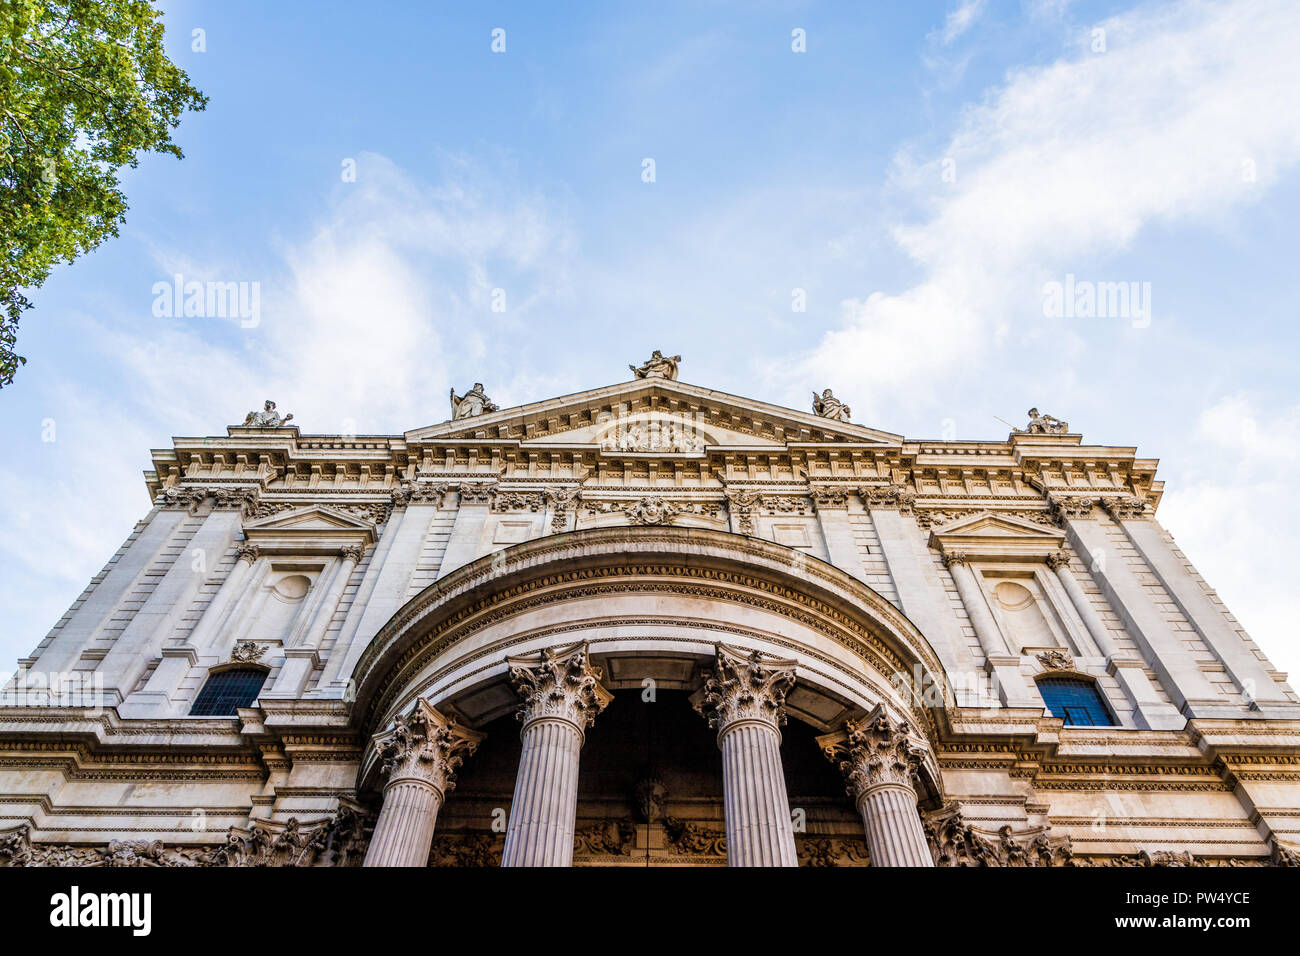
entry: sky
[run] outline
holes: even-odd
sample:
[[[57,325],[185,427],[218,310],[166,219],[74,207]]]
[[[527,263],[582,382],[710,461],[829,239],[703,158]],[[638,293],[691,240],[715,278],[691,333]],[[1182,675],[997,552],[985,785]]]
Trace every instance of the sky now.
[[[501,407],[619,382],[655,348],[682,355],[682,381],[802,409],[812,389],[832,387],[860,423],[911,437],[1001,440],[1031,405],[1064,419],[1090,443],[1137,447],[1167,483],[1159,519],[1277,666],[1300,676],[1300,595],[1290,566],[1300,507],[1284,470],[1300,463],[1298,308],[1300,301],[1300,4],[1290,0],[1159,3],[1010,0],[854,3],[703,0],[647,4],[168,2],[162,4],[169,54],[211,100],[176,132],[186,158],[148,156],[122,176],[131,208],[120,236],[50,276],[23,321],[18,348],[29,362],[0,397],[0,672],[33,649],[151,506],[141,473],[172,436],[219,434],[270,397],[307,433],[399,433],[448,418],[447,392],[480,382]],[[244,316],[187,316],[159,299],[177,274],[185,281],[239,283],[249,296]],[[1133,293],[1098,310],[1052,308],[1053,289],[1103,289],[1110,282]]]

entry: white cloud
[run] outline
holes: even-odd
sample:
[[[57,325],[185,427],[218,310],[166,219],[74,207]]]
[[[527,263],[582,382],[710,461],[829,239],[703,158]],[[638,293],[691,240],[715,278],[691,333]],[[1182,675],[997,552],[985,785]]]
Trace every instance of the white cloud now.
[[[1180,547],[1276,665],[1293,676],[1293,686],[1300,681],[1300,647],[1294,639],[1300,614],[1300,593],[1295,586],[1291,542],[1278,529],[1300,527],[1300,509],[1289,480],[1300,454],[1300,405],[1264,414],[1246,394],[1235,394],[1223,398],[1200,414],[1190,459],[1200,467],[1171,483],[1159,510],[1160,521],[1171,531]]]
[[[986,4],[986,0],[964,0],[957,8],[948,13],[943,29],[939,37],[941,43],[946,46],[950,45],[973,26],[982,14]]]
[[[1087,30],[1072,56],[1049,65],[1020,70],[967,112],[942,156],[918,165],[905,150],[896,160],[895,183],[927,210],[921,221],[894,227],[894,240],[924,269],[924,279],[899,293],[879,292],[844,302],[842,326],[825,334],[818,346],[792,369],[791,379],[852,380],[869,360],[872,383],[881,390],[925,381],[957,366],[978,361],[1010,319],[1042,323],[1041,288],[1047,278],[1060,278],[1091,256],[1122,251],[1144,227],[1159,221],[1204,219],[1256,198],[1300,157],[1300,112],[1281,108],[1300,86],[1300,6],[1283,0],[1242,0],[1220,5],[1192,3],[1136,11],[1105,21],[1106,53],[1092,53]],[[1254,162],[1255,181],[1243,177],[1243,160]],[[956,181],[943,180],[946,159]]]
[[[436,187],[417,183],[382,156],[361,155],[357,184],[340,184],[321,221],[302,238],[282,242],[280,259],[257,264],[203,263],[178,254],[155,254],[162,280],[179,270],[189,279],[259,281],[262,289],[261,323],[252,329],[218,318],[155,318],[136,306],[79,320],[79,335],[95,346],[103,366],[95,381],[65,382],[58,389],[58,438],[42,452],[67,458],[52,484],[47,470],[0,466],[0,496],[13,504],[0,521],[0,566],[4,567],[5,633],[0,634],[0,659],[11,661],[29,652],[119,546],[148,505],[140,473],[148,464],[146,448],[169,445],[166,435],[217,435],[269,396],[307,433],[395,433],[448,418],[447,382],[466,388],[479,378],[499,404],[535,396],[505,355],[488,347],[504,328],[526,322],[531,310],[566,296],[573,242],[566,219],[548,204],[519,190],[509,177],[444,156],[444,176]],[[490,312],[491,288],[506,285],[510,310],[503,316]]]

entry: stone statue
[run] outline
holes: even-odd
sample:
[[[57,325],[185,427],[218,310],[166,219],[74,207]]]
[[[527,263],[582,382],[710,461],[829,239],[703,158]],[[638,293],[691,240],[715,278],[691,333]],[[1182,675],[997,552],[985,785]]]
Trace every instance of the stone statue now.
[[[820,396],[814,390],[813,395],[812,410],[819,416],[838,421],[849,422],[851,411],[849,407],[833,396],[831,389],[826,388]]]
[[[242,427],[270,428],[281,427],[294,418],[293,414],[289,414],[282,417],[276,410],[276,402],[266,399],[263,411],[250,411],[247,415]]]
[[[662,378],[676,381],[678,373],[678,364],[681,360],[681,356],[665,357],[659,350],[655,350],[649,360],[639,367],[631,365],[628,366],[637,378]]]
[[[485,394],[481,383],[475,383],[473,387],[460,398],[456,396],[454,388],[451,389],[450,397],[453,420],[459,420],[498,410],[498,406],[491,402]]]
[[[1069,430],[1068,423],[1047,414],[1040,414],[1037,408],[1031,408],[1028,413],[1029,421],[1025,429],[1015,429],[1016,433],[1031,434],[1066,434]]]

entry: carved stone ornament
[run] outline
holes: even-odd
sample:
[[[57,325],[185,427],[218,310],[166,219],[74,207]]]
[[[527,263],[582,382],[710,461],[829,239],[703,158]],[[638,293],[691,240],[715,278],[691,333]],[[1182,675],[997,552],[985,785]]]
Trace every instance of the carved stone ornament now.
[[[556,487],[546,489],[543,494],[549,499],[553,506],[551,525],[551,533],[560,533],[566,530],[568,524],[569,508],[582,498],[582,490],[577,487]]]
[[[504,834],[477,831],[461,832],[449,832],[439,831],[434,836],[429,861],[429,867],[462,867],[483,868],[500,866],[504,848]]]
[[[251,640],[242,640],[237,642],[231,650],[230,661],[241,663],[260,663],[267,650],[267,646]]]
[[[818,510],[827,510],[831,509],[840,510],[847,509],[851,492],[851,489],[831,486],[811,486],[810,494]]]
[[[284,426],[294,418],[293,413],[281,416],[276,409],[276,403],[269,399],[264,402],[264,408],[259,411],[255,410],[248,413],[242,427],[261,428],[275,428]]]
[[[915,511],[915,520],[920,527],[927,530],[941,530],[949,524],[989,509],[945,510],[919,509]],[[1047,511],[1019,509],[1020,510],[999,510],[993,513],[997,516],[1018,518],[1053,528],[1059,524],[1056,518]]]
[[[954,566],[964,565],[967,563],[968,557],[966,553],[961,551],[947,551],[942,556],[942,560],[944,567],[950,569]]]
[[[490,504],[496,488],[495,482],[481,482],[479,483],[462,483],[459,487],[459,497],[461,505],[472,504]]]
[[[485,394],[483,383],[475,383],[472,388],[459,398],[456,396],[454,387],[450,392],[450,401],[453,420],[460,420],[500,410]]]
[[[343,546],[340,550],[340,557],[344,560],[349,560],[354,563],[359,563],[364,553],[364,547],[360,545]]]
[[[236,545],[237,560],[246,560],[251,564],[255,562],[259,555],[260,551],[259,547],[254,542],[244,541]]]
[[[464,757],[474,752],[486,735],[456,723],[455,719],[447,718],[421,697],[411,714],[397,716],[392,727],[375,738],[382,775],[389,781],[414,778],[429,784],[444,794],[455,786],[455,771],[461,764]]]
[[[869,851],[863,838],[811,837],[805,837],[796,839],[796,845],[800,867],[861,867],[870,865]]]
[[[667,803],[667,790],[662,780],[657,776],[641,780],[636,786],[634,792],[635,802],[641,821],[645,823],[653,823],[659,820],[664,814]]]
[[[536,512],[545,509],[546,499],[542,492],[520,492],[495,490],[491,496],[491,510],[495,513],[506,513],[526,511]]]
[[[440,508],[448,489],[447,483],[407,482],[402,484],[391,492],[392,507],[405,507],[411,504],[432,504]]]
[[[626,510],[630,521],[633,525],[662,525],[671,524],[681,511],[679,506],[661,497],[656,496],[643,498]]]
[[[1049,650],[1036,654],[1036,658],[1043,667],[1048,670],[1074,670],[1076,666],[1072,657],[1061,650]]]
[[[762,497],[761,493],[756,491],[736,490],[727,490],[726,495],[728,511],[732,518],[736,534],[752,535],[756,533],[754,518],[754,511],[760,504]]]
[[[1031,408],[1028,412],[1029,420],[1027,426],[1022,429],[1015,429],[1015,433],[1026,434],[1066,434],[1069,430],[1068,423],[1047,414],[1040,414],[1037,408]]]
[[[924,817],[923,826],[936,866],[941,867],[1024,867],[1077,865],[1068,837],[1052,837],[1046,827],[1017,832],[1009,825],[1002,826],[995,834],[977,829],[965,820],[958,805],[950,804]]]
[[[851,412],[850,408],[838,399],[834,397],[831,389],[827,388],[820,395],[815,391],[813,392],[812,407],[813,412],[821,417],[843,422],[849,422]]]
[[[1051,570],[1055,571],[1064,567],[1068,567],[1071,562],[1072,556],[1068,551],[1057,551],[1046,556],[1046,562]]]
[[[727,853],[726,831],[673,817],[665,817],[664,822],[665,835],[670,846],[678,855],[717,857],[726,857]]]
[[[769,725],[774,729],[785,724],[784,699],[796,680],[795,661],[778,658],[755,651],[748,651],[719,644],[716,649],[715,668],[707,677],[699,710],[721,734],[737,721],[758,721]]]
[[[526,725],[536,720],[552,718],[566,720],[584,731],[613,699],[613,694],[600,684],[601,670],[590,663],[586,642],[562,648],[545,649],[537,654],[506,658],[512,682],[522,699],[516,716]]]
[[[104,847],[93,847],[32,843],[27,825],[0,834],[0,866],[59,867],[286,867],[303,866],[361,866],[368,840],[367,821],[358,807],[344,803],[333,817],[303,826],[295,817],[284,821],[257,821],[247,828],[232,827],[221,844],[168,846],[159,841],[112,841]]]
[[[660,378],[671,380],[676,380],[678,375],[678,363],[683,359],[680,355],[669,357],[665,357],[660,350],[654,350],[651,357],[639,367],[632,365],[628,366],[637,379]]]
[[[1067,520],[1073,518],[1085,519],[1090,517],[1098,499],[1093,496],[1065,496],[1049,495],[1049,510],[1062,525]]]
[[[816,738],[826,757],[837,764],[844,776],[848,794],[856,803],[877,787],[892,785],[914,789],[924,752],[912,739],[910,723],[894,719],[880,704],[861,721],[847,720],[842,730]]]
[[[578,828],[574,836],[574,854],[600,856],[623,856],[630,855],[634,847],[636,829],[631,820],[626,818],[592,824]]]
[[[1147,503],[1144,498],[1133,496],[1126,497],[1102,497],[1099,503],[1106,513],[1116,520],[1134,519],[1142,517],[1147,511]]]
[[[255,510],[259,495],[258,489],[246,487],[228,487],[223,486],[210,490],[214,499],[214,509],[231,509],[240,511],[244,516],[251,516]]]
[[[859,493],[871,508],[890,508],[899,510],[903,514],[911,514],[916,500],[916,493],[898,484],[894,484],[886,486],[873,486],[860,488]]]
[[[164,508],[181,508],[187,510],[190,514],[194,514],[199,506],[205,501],[208,495],[206,490],[198,488],[173,486],[163,489],[157,500]]]

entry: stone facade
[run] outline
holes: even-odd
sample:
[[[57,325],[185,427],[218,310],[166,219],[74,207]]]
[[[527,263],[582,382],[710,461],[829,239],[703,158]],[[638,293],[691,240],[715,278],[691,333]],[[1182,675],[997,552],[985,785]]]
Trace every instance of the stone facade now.
[[[634,381],[504,410],[476,388],[452,402],[453,419],[396,436],[307,435],[268,408],[218,437],[180,438],[152,455],[149,514],[18,670],[0,700],[0,865],[172,866],[477,865],[1295,865],[1300,834],[1300,701],[1159,524],[1156,462],[1127,447],[1089,445],[1049,415],[999,441],[917,441],[854,423],[830,390],[815,393],[813,413],[781,408],[676,381],[678,355],[631,366]],[[1084,725],[1052,715],[1043,698],[1044,678],[1069,678],[1095,696],[1107,719]]]

